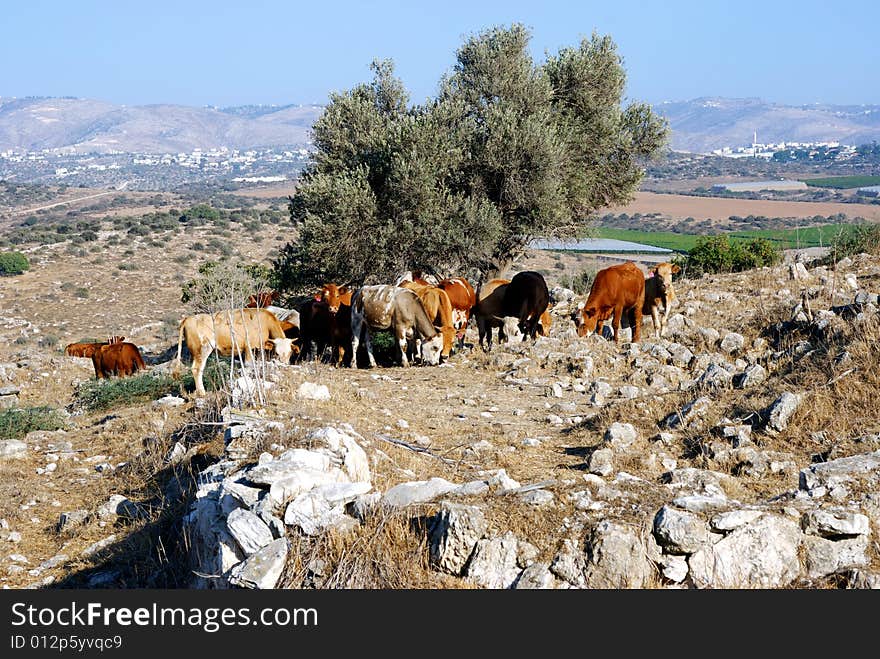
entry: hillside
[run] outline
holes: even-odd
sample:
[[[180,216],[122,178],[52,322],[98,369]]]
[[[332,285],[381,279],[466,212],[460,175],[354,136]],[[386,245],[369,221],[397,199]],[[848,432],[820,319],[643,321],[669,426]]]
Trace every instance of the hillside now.
[[[288,106],[238,114],[233,111],[175,105],[120,106],[88,99],[62,98],[31,98],[17,99],[1,98],[0,103],[0,150],[13,149],[37,150],[46,149],[63,149],[77,153],[131,152],[136,153],[168,153],[189,152],[196,148],[206,149],[223,147],[245,149],[256,147],[305,145],[309,139],[308,131],[321,109],[313,106]]]
[[[266,262],[287,230],[283,225],[234,223],[224,228],[205,225],[114,239],[105,228],[87,250],[62,242],[29,250],[32,270],[4,281],[0,297],[0,399],[5,407],[57,410],[61,421],[3,444],[0,453],[0,538],[8,547],[0,559],[0,584],[11,587],[95,587],[496,588],[511,586],[553,588],[826,588],[880,586],[880,561],[875,540],[880,529],[880,427],[873,408],[880,390],[878,374],[880,259],[862,254],[830,268],[813,264],[678,281],[668,337],[655,338],[648,317],[640,345],[577,336],[568,314],[578,303],[559,290],[550,337],[480,351],[471,327],[466,346],[442,367],[335,369],[319,362],[281,366],[265,371],[266,400],[256,405],[230,390],[198,402],[181,382],[141,399],[131,394],[101,407],[88,407],[92,364],[62,354],[66,342],[123,334],[142,348],[154,382],[164,383],[177,345],[181,284],[195,275],[206,243],[222,239],[234,256]],[[601,264],[582,255],[534,253],[518,267],[542,270],[553,288],[561,278]],[[121,389],[127,379],[100,386],[105,393]]]
[[[880,106],[847,106],[827,105],[791,106],[769,103],[757,98],[737,99],[705,97],[686,101],[671,101],[656,105],[653,109],[668,119],[672,132],[671,147],[676,150],[704,153],[727,146],[733,147],[751,145],[756,130],[759,143],[839,141],[844,144],[861,145],[880,139]]]
[[[279,106],[255,105],[232,108],[194,107],[164,104],[136,106],[121,106],[90,99],[64,98],[29,98],[15,99],[0,97],[0,150],[13,149],[39,150],[65,148],[79,153],[98,152],[174,153],[225,146],[242,149],[260,147],[305,145],[309,139],[308,130],[320,114],[322,107],[293,105]],[[705,153],[726,146],[750,145],[756,130],[760,142],[797,141],[801,142],[838,141],[849,144],[864,144],[880,138],[880,107],[822,105],[790,106],[768,103],[758,99],[699,98],[658,104],[654,109],[669,120],[672,131],[671,147],[677,150]]]

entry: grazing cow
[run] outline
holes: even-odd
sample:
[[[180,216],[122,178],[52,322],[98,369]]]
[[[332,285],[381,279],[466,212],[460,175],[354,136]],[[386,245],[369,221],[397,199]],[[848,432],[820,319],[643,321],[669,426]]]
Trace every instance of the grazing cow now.
[[[403,281],[399,285],[415,292],[433,323],[443,336],[443,346],[441,354],[441,361],[447,360],[451,353],[455,330],[452,319],[453,311],[449,297],[444,290],[438,287],[429,285],[421,285],[415,282]],[[416,345],[418,346],[420,342],[417,338]]]
[[[653,324],[655,337],[659,338],[665,335],[672,302],[676,298],[672,281],[673,275],[680,271],[680,266],[665,262],[658,264],[652,268],[648,277],[645,281],[645,296],[642,315],[651,315]],[[663,307],[662,316],[660,310],[661,303]]]
[[[549,337],[552,323],[552,317],[550,311],[550,306],[541,314],[537,332],[544,337]]]
[[[272,290],[267,291],[263,291],[256,294],[250,295],[244,308],[266,308],[273,304],[278,300],[280,296],[279,292]]]
[[[436,285],[446,292],[453,310],[453,324],[460,346],[463,344],[466,330],[470,319],[471,310],[477,302],[475,291],[469,282],[461,277],[443,279]]]
[[[135,344],[126,342],[111,343],[101,345],[92,353],[91,357],[97,379],[108,378],[113,375],[124,376],[132,375],[139,370],[145,370],[146,366],[139,350]]]
[[[421,356],[424,363],[434,365],[439,364],[443,343],[443,335],[437,331],[415,292],[404,287],[385,285],[363,286],[353,295],[351,308],[352,360],[356,365],[358,347],[362,334],[371,368],[376,366],[369,331],[391,329],[396,337],[401,353],[401,362],[404,367],[409,366],[407,355],[407,340],[411,338],[421,338]]]
[[[600,270],[596,275],[587,300],[582,309],[575,314],[578,336],[587,336],[595,332],[601,335],[603,322],[613,315],[613,340],[617,343],[622,316],[625,314],[632,330],[634,342],[639,342],[641,338],[642,312],[645,300],[645,278],[641,269],[633,261]]]
[[[545,279],[540,273],[533,271],[522,271],[513,276],[504,293],[502,304],[502,316],[517,316],[522,334],[535,341],[538,327],[542,314],[547,310],[549,303],[549,292]]]
[[[510,283],[509,279],[492,279],[482,284],[477,294],[477,302],[472,310],[472,314],[476,317],[479,337],[479,344],[484,351],[489,352],[492,346],[492,328],[498,328],[498,341],[502,344],[507,338],[507,332],[505,328],[503,309],[503,303],[504,295]]]
[[[109,344],[105,342],[78,342],[69,344],[65,348],[65,353],[67,356],[91,358],[94,352],[100,347]]]
[[[264,348],[267,341],[273,345],[277,360],[288,364],[293,351],[291,339],[286,337],[279,320],[268,310],[260,308],[245,308],[218,312],[213,314],[199,314],[183,318],[179,327],[178,355],[174,365],[174,372],[179,374],[184,337],[193,360],[191,369],[194,377],[197,396],[205,396],[203,374],[209,356],[215,350],[222,355],[235,354],[249,363],[253,358],[252,351]]]

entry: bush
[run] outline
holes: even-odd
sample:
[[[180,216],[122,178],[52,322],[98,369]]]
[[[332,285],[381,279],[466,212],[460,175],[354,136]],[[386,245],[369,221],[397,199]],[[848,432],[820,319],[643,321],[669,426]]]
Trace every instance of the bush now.
[[[725,235],[698,238],[683,264],[679,262],[688,276],[697,276],[708,273],[737,272],[777,264],[781,259],[781,253],[773,243],[764,238],[757,238],[745,241],[737,240],[732,241]]]
[[[20,274],[29,269],[30,263],[25,255],[17,251],[0,253],[0,275],[15,275]]]
[[[19,439],[25,437],[29,432],[41,430],[46,431],[58,430],[64,427],[64,421],[58,411],[47,406],[29,408],[9,409],[0,412],[0,439]]]
[[[843,258],[864,252],[871,254],[880,254],[880,224],[865,224],[851,227],[847,230],[840,230],[833,238],[831,242],[831,250],[827,260],[829,264]]]
[[[169,376],[161,375],[155,375],[147,373],[124,378],[114,379],[91,380],[80,383],[75,390],[74,397],[75,403],[87,411],[105,410],[115,407],[135,404],[156,399],[166,394],[179,393],[182,383]]]

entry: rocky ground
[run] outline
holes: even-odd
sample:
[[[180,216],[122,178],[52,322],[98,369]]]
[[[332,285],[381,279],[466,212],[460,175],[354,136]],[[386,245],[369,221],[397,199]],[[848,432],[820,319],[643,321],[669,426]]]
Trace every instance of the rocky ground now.
[[[226,393],[199,403],[185,394],[96,413],[80,413],[72,403],[72,387],[91,376],[91,363],[13,340],[39,326],[33,308],[4,306],[0,405],[66,408],[65,429],[32,433],[0,447],[0,583],[8,587],[409,587],[812,588],[880,586],[880,422],[877,418],[880,259],[862,254],[831,268],[802,263],[680,282],[667,337],[655,338],[647,317],[641,344],[577,337],[569,315],[579,300],[559,287],[551,337],[480,351],[472,328],[467,345],[441,367],[338,369],[314,362],[273,368],[257,380],[268,388],[256,404],[244,381]],[[154,372],[163,372],[172,341],[155,328],[144,330]]]

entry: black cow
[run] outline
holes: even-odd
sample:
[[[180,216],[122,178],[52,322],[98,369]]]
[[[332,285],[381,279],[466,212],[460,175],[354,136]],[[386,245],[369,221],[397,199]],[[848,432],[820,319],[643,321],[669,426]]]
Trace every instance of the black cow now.
[[[535,340],[541,316],[548,307],[550,299],[549,292],[546,282],[540,273],[533,271],[524,271],[518,273],[512,278],[505,291],[502,303],[502,316],[512,316],[518,318],[518,325],[523,335]]]

